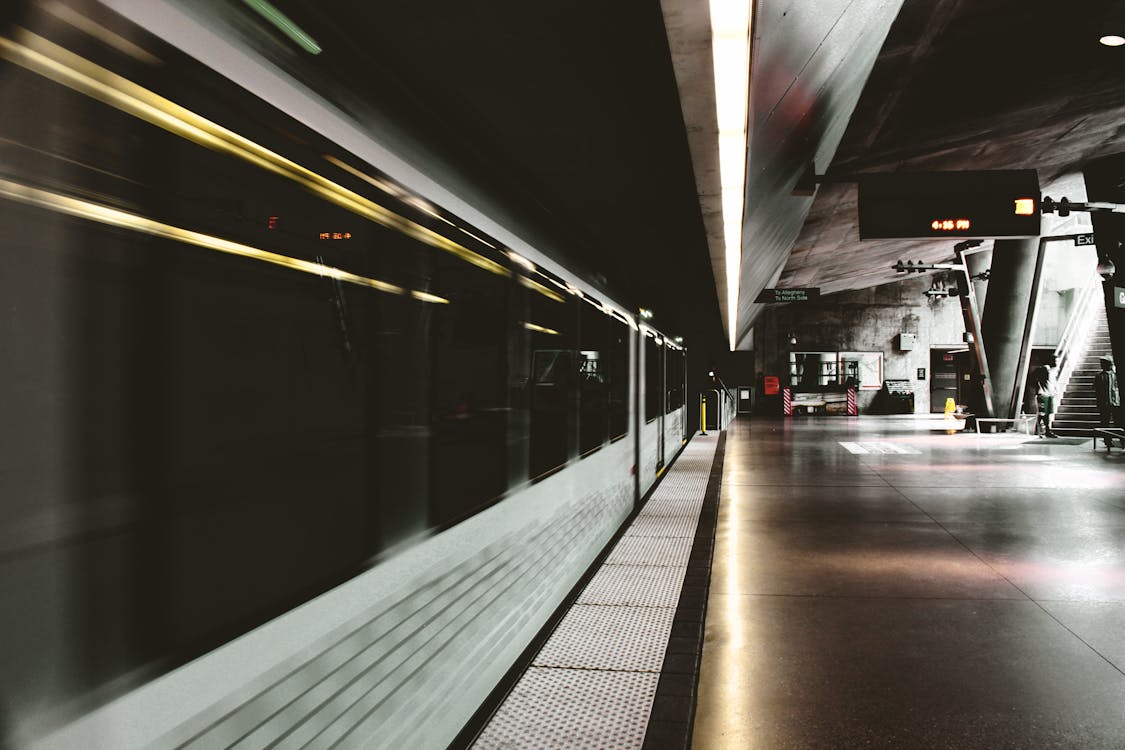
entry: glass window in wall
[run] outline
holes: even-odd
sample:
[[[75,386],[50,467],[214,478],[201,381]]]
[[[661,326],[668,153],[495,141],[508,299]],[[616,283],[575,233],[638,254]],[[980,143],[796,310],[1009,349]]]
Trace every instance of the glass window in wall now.
[[[830,385],[836,385],[838,376],[836,352],[790,352],[789,366],[790,385],[808,388],[813,388]]]

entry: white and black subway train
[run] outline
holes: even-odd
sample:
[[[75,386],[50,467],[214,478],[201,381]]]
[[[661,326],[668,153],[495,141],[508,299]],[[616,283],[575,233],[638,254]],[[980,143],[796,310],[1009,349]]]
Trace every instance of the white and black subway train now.
[[[419,159],[408,159],[341,94],[318,87],[318,73],[300,55],[262,54],[272,40],[244,17],[270,4],[188,0],[5,0],[0,35],[0,303],[0,385],[0,746],[14,748],[443,747],[453,741],[615,534],[685,441],[685,350],[522,240],[518,232]]]

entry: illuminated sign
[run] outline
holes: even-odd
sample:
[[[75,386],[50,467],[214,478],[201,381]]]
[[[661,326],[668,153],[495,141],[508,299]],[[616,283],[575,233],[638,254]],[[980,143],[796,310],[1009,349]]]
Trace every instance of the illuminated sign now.
[[[936,219],[931,222],[931,229],[935,231],[965,231],[971,229],[971,220],[961,218],[959,219]]]
[[[1120,308],[1125,308],[1125,288],[1115,287],[1114,290],[1115,307]]]
[[[268,217],[267,226],[267,230],[276,230],[278,226],[279,217],[272,215]]]
[[[943,237],[975,237],[979,238],[1036,237],[1040,232],[1040,192],[1036,170],[993,170],[995,171],[870,173],[858,176],[859,187],[858,202],[860,239],[919,239]]]
[[[319,240],[348,240],[352,238],[352,234],[349,232],[319,232]]]

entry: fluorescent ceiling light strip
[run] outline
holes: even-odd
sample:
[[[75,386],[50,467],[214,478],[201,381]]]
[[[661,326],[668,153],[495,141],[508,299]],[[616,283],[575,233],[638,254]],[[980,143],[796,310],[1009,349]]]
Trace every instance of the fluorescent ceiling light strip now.
[[[266,0],[243,0],[244,3],[306,51],[314,55],[318,54],[323,50],[314,39],[283,13]]]
[[[746,185],[747,133],[746,129],[749,83],[751,0],[710,0],[710,6],[719,155],[724,247],[727,289],[728,336],[731,350],[736,347],[737,314],[742,245],[742,228]]]
[[[238,157],[258,167],[290,179],[320,197],[358,215],[449,253],[480,268],[502,276],[512,275],[506,267],[398,214],[254,142],[34,34],[20,30],[20,43],[0,36],[0,57],[207,148]]]
[[[403,295],[409,293],[403,287],[376,279],[355,274],[341,269],[272,252],[241,243],[171,225],[102,204],[83,200],[0,178],[0,197],[45,209],[111,226],[128,229],[152,236],[184,243],[279,266],[322,277],[327,277],[389,293]],[[430,293],[414,290],[408,294],[421,301],[448,304],[448,300]]]

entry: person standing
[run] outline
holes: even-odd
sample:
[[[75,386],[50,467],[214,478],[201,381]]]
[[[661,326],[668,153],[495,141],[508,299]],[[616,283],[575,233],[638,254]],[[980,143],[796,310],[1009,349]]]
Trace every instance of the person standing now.
[[[1120,398],[1117,377],[1112,359],[1108,357],[1100,357],[1100,371],[1095,375],[1094,382],[1095,397],[1100,417],[1100,427],[1107,428],[1114,425],[1114,412],[1120,405]],[[1112,446],[1111,438],[1107,436],[1103,439],[1107,448]],[[1125,440],[1122,440],[1122,446],[1125,447]]]
[[[1059,437],[1050,426],[1055,407],[1056,379],[1054,369],[1057,364],[1057,358],[1052,354],[1045,363],[1036,369],[1033,375],[1033,382],[1035,389],[1038,411],[1036,430],[1037,435],[1041,424],[1044,428],[1044,437],[1053,438]]]

